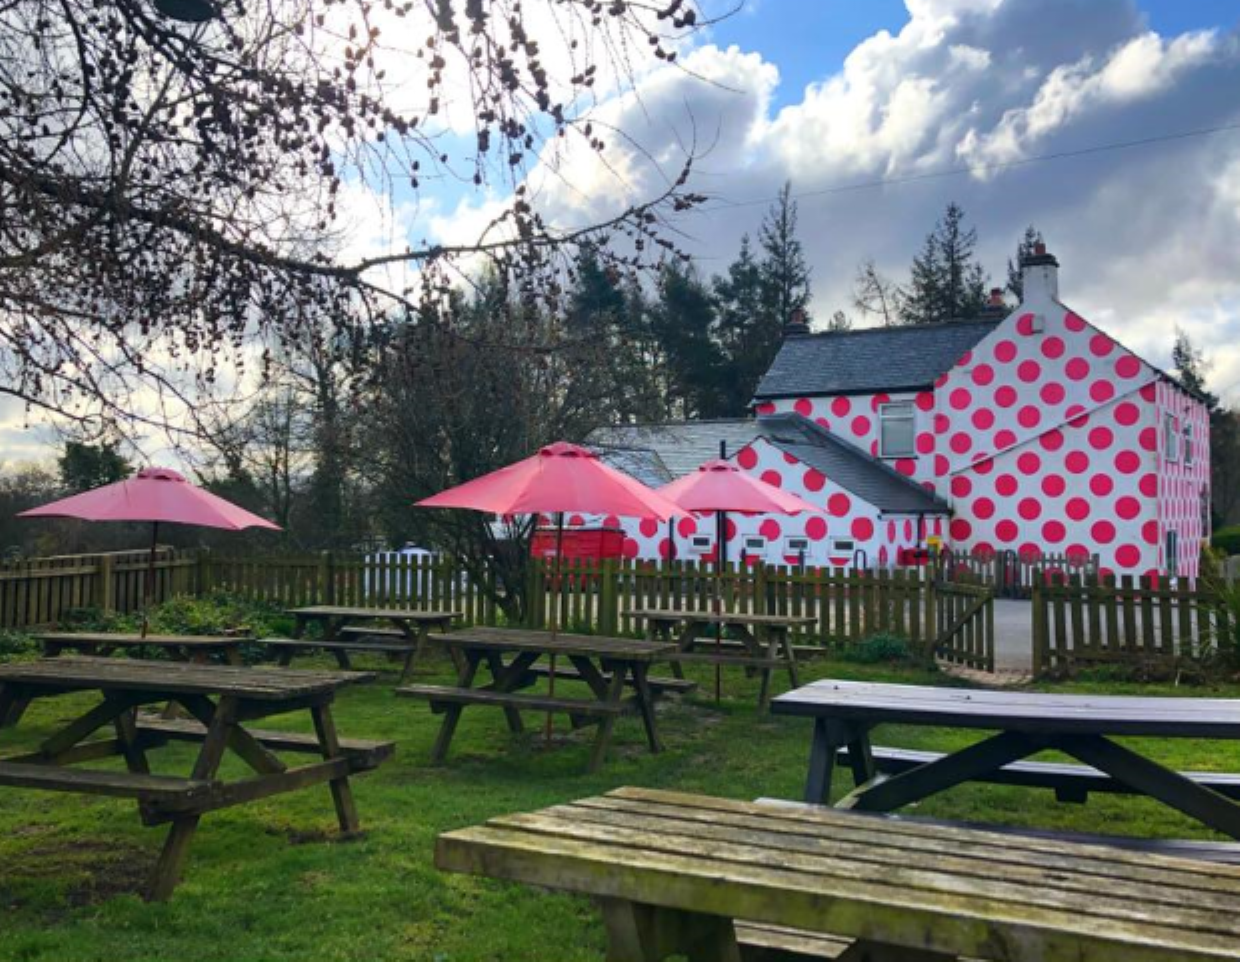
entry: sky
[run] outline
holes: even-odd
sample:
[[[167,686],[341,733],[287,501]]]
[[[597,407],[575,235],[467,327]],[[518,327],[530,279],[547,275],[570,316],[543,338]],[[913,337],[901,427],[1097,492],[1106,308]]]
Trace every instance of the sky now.
[[[590,157],[563,157],[530,174],[537,201],[553,223],[576,224],[609,214],[621,203],[655,194],[689,149],[698,154],[691,186],[710,197],[703,209],[678,219],[679,242],[707,276],[725,271],[744,233],[756,234],[768,205],[786,181],[799,201],[799,231],[812,272],[814,316],[822,321],[838,308],[855,315],[850,296],[857,265],[870,259],[896,280],[905,279],[911,259],[948,202],[958,201],[979,233],[979,259],[998,285],[1025,225],[1035,225],[1060,261],[1060,298],[1156,365],[1167,367],[1176,327],[1186,331],[1212,362],[1209,381],[1229,401],[1240,404],[1240,0],[744,0],[739,10],[681,46],[678,67],[652,66],[597,108],[600,117],[622,128],[635,145],[609,144],[606,168]],[[492,217],[504,190],[494,187],[480,196],[459,187],[433,185],[419,198],[358,196],[351,249],[368,254],[422,240],[467,241]],[[0,407],[0,460],[44,457],[48,433],[24,428],[20,414]],[[735,6],[737,0],[699,0],[711,14]],[[544,176],[556,164],[568,179]]]

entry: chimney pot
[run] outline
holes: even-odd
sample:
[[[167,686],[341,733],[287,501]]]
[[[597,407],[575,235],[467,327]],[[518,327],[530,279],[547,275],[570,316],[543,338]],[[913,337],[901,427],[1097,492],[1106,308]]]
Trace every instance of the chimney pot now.
[[[998,306],[1003,304],[1003,292],[1002,288],[995,287],[990,290],[990,296],[989,303],[993,306]]]
[[[1040,256],[1045,255],[1047,251],[1045,243],[1041,241],[1037,241],[1034,246],[1034,253]]]
[[[1024,295],[1022,300],[1027,303],[1046,299],[1058,300],[1058,261],[1053,254],[1048,253],[1045,243],[1038,242],[1034,244],[1032,253],[1025,256],[1021,261],[1023,288]]]
[[[796,308],[792,312],[788,320],[785,324],[783,333],[785,338],[807,336],[810,332],[809,326],[806,320],[806,315],[804,310],[800,308]]]

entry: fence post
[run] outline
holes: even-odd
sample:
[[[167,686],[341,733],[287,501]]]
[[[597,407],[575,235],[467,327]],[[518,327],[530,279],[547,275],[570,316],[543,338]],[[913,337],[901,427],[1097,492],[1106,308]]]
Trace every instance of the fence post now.
[[[768,572],[765,560],[760,560],[755,567],[755,572],[753,609],[754,613],[760,615],[768,613]],[[738,571],[738,576],[744,573]]]
[[[197,595],[201,597],[209,594],[213,590],[210,548],[200,548],[197,553]]]
[[[615,561],[611,559],[603,559],[600,568],[600,582],[598,624],[600,633],[609,636],[617,635],[619,614],[617,572]]]
[[[330,605],[335,604],[335,583],[333,558],[331,550],[325,550],[320,553],[318,571],[319,603]]]
[[[1039,677],[1046,671],[1048,644],[1044,589],[1040,579],[1035,577],[1032,582],[1031,598],[1032,612],[1032,666],[1034,678]]]
[[[114,555],[108,554],[101,554],[98,558],[98,563],[96,571],[97,582],[95,596],[99,608],[106,612],[115,611]]]

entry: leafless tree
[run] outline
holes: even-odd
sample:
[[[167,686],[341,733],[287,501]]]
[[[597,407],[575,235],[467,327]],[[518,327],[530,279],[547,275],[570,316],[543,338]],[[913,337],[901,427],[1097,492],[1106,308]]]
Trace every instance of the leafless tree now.
[[[903,294],[899,286],[881,273],[872,259],[868,259],[859,264],[854,282],[853,304],[862,315],[878,318],[884,327],[901,324],[901,310]]]
[[[13,0],[0,6],[0,392],[98,429],[119,418],[193,422],[203,390],[233,397],[254,369],[266,370],[273,353],[308,328],[326,331],[324,350],[373,356],[381,322],[395,307],[411,312],[482,258],[499,274],[522,277],[527,294],[550,294],[564,253],[603,230],[618,243],[599,248],[621,268],[668,246],[665,217],[700,200],[686,187],[693,157],[662,175],[662,186],[587,223],[557,222],[532,184],[552,185],[585,155],[607,162],[609,141],[622,141],[599,104],[653,59],[672,63],[684,36],[703,25],[695,5],[684,0],[420,0],[209,0],[218,16],[193,27],[164,17],[152,0]],[[483,229],[459,246],[403,238],[392,250],[358,254],[345,243],[350,190],[415,200],[433,180],[458,182],[501,197]],[[135,395],[153,391],[154,406],[142,407]]]

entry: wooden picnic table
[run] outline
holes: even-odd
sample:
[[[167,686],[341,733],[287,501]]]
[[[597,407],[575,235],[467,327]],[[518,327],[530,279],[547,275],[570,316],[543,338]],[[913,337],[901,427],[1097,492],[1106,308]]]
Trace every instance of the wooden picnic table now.
[[[828,802],[834,765],[842,761],[850,767],[856,788],[838,804],[868,812],[889,812],[965,782],[986,781],[1053,788],[1065,800],[1084,801],[1089,791],[1107,791],[1150,796],[1230,837],[1240,839],[1240,804],[1228,796],[1240,792],[1240,778],[1231,774],[1177,773],[1113,739],[1126,736],[1240,740],[1240,700],[1191,698],[1045,694],[842,681],[825,679],[781,695],[772,703],[772,713],[814,718],[814,734],[804,800],[813,803]],[[872,746],[869,733],[875,726],[886,723],[994,730],[999,732],[954,753],[944,755],[893,751]],[[1023,761],[1045,750],[1059,750],[1083,764],[1079,765]]]
[[[398,695],[428,699],[433,711],[445,715],[431,753],[433,763],[443,762],[465,705],[501,707],[511,733],[523,732],[522,709],[568,714],[574,727],[599,726],[588,764],[592,773],[601,765],[611,740],[616,717],[634,710],[643,720],[650,752],[660,751],[649,670],[653,663],[666,660],[675,650],[673,645],[639,640],[513,629],[474,627],[430,638],[460,654],[457,686],[414,685],[396,689]],[[521,692],[547,677],[534,664],[543,659],[563,658],[571,667],[556,677],[560,683],[584,683],[593,697],[564,697],[553,692],[544,695]],[[491,683],[475,687],[479,668],[486,665]],[[624,698],[626,684],[634,689],[632,697]]]
[[[375,767],[392,754],[393,743],[339,739],[330,710],[337,689],[367,679],[366,674],[83,657],[61,657],[0,666],[0,719],[17,703],[74,692],[99,692],[100,702],[47,738],[34,751],[0,759],[0,785],[136,799],[145,825],[171,824],[147,894],[152,899],[167,899],[178,882],[193,835],[204,813],[328,782],[342,833],[357,832],[359,824],[348,776]],[[174,740],[200,743],[201,747],[189,777],[151,774],[146,752]],[[310,711],[315,735],[249,730],[244,723],[293,711]],[[255,775],[226,781],[219,778],[219,767],[226,750],[231,750],[253,770]],[[191,719],[161,719],[138,714],[139,707],[171,700],[184,707]],[[73,764],[115,756],[124,757],[127,772],[77,768]],[[317,754],[322,759],[290,768],[275,751]],[[114,729],[114,737],[90,738],[104,726]]]
[[[462,613],[448,610],[418,611],[404,609],[351,606],[318,605],[289,610],[296,620],[292,639],[263,638],[263,643],[280,651],[279,664],[286,667],[297,653],[310,650],[332,651],[341,669],[350,669],[349,651],[383,652],[402,659],[401,681],[408,680],[418,655],[425,653],[429,632],[433,630],[449,630]],[[303,635],[311,622],[322,625],[322,640],[307,641]],[[360,626],[355,623],[375,620],[388,622],[391,627]]]
[[[658,962],[674,955],[700,962],[834,958],[848,962],[946,962],[960,958],[1006,962],[1199,962],[1240,959],[1240,867],[954,827],[930,826],[808,806],[753,803],[624,787],[608,794],[443,834],[437,839],[435,861],[441,870],[475,874],[595,897],[601,905],[610,962]]]
[[[673,641],[679,649],[672,666],[676,677],[683,677],[682,663],[693,662],[745,669],[748,674],[759,673],[761,680],[758,699],[759,708],[765,708],[769,702],[772,671],[777,668],[785,669],[794,688],[799,684],[795,656],[789,635],[793,629],[813,625],[814,617],[773,614],[753,614],[656,608],[631,608],[621,611],[624,616],[645,619],[647,639]],[[713,630],[718,627],[733,635],[741,644],[742,650],[738,655],[733,646],[716,647]]]

